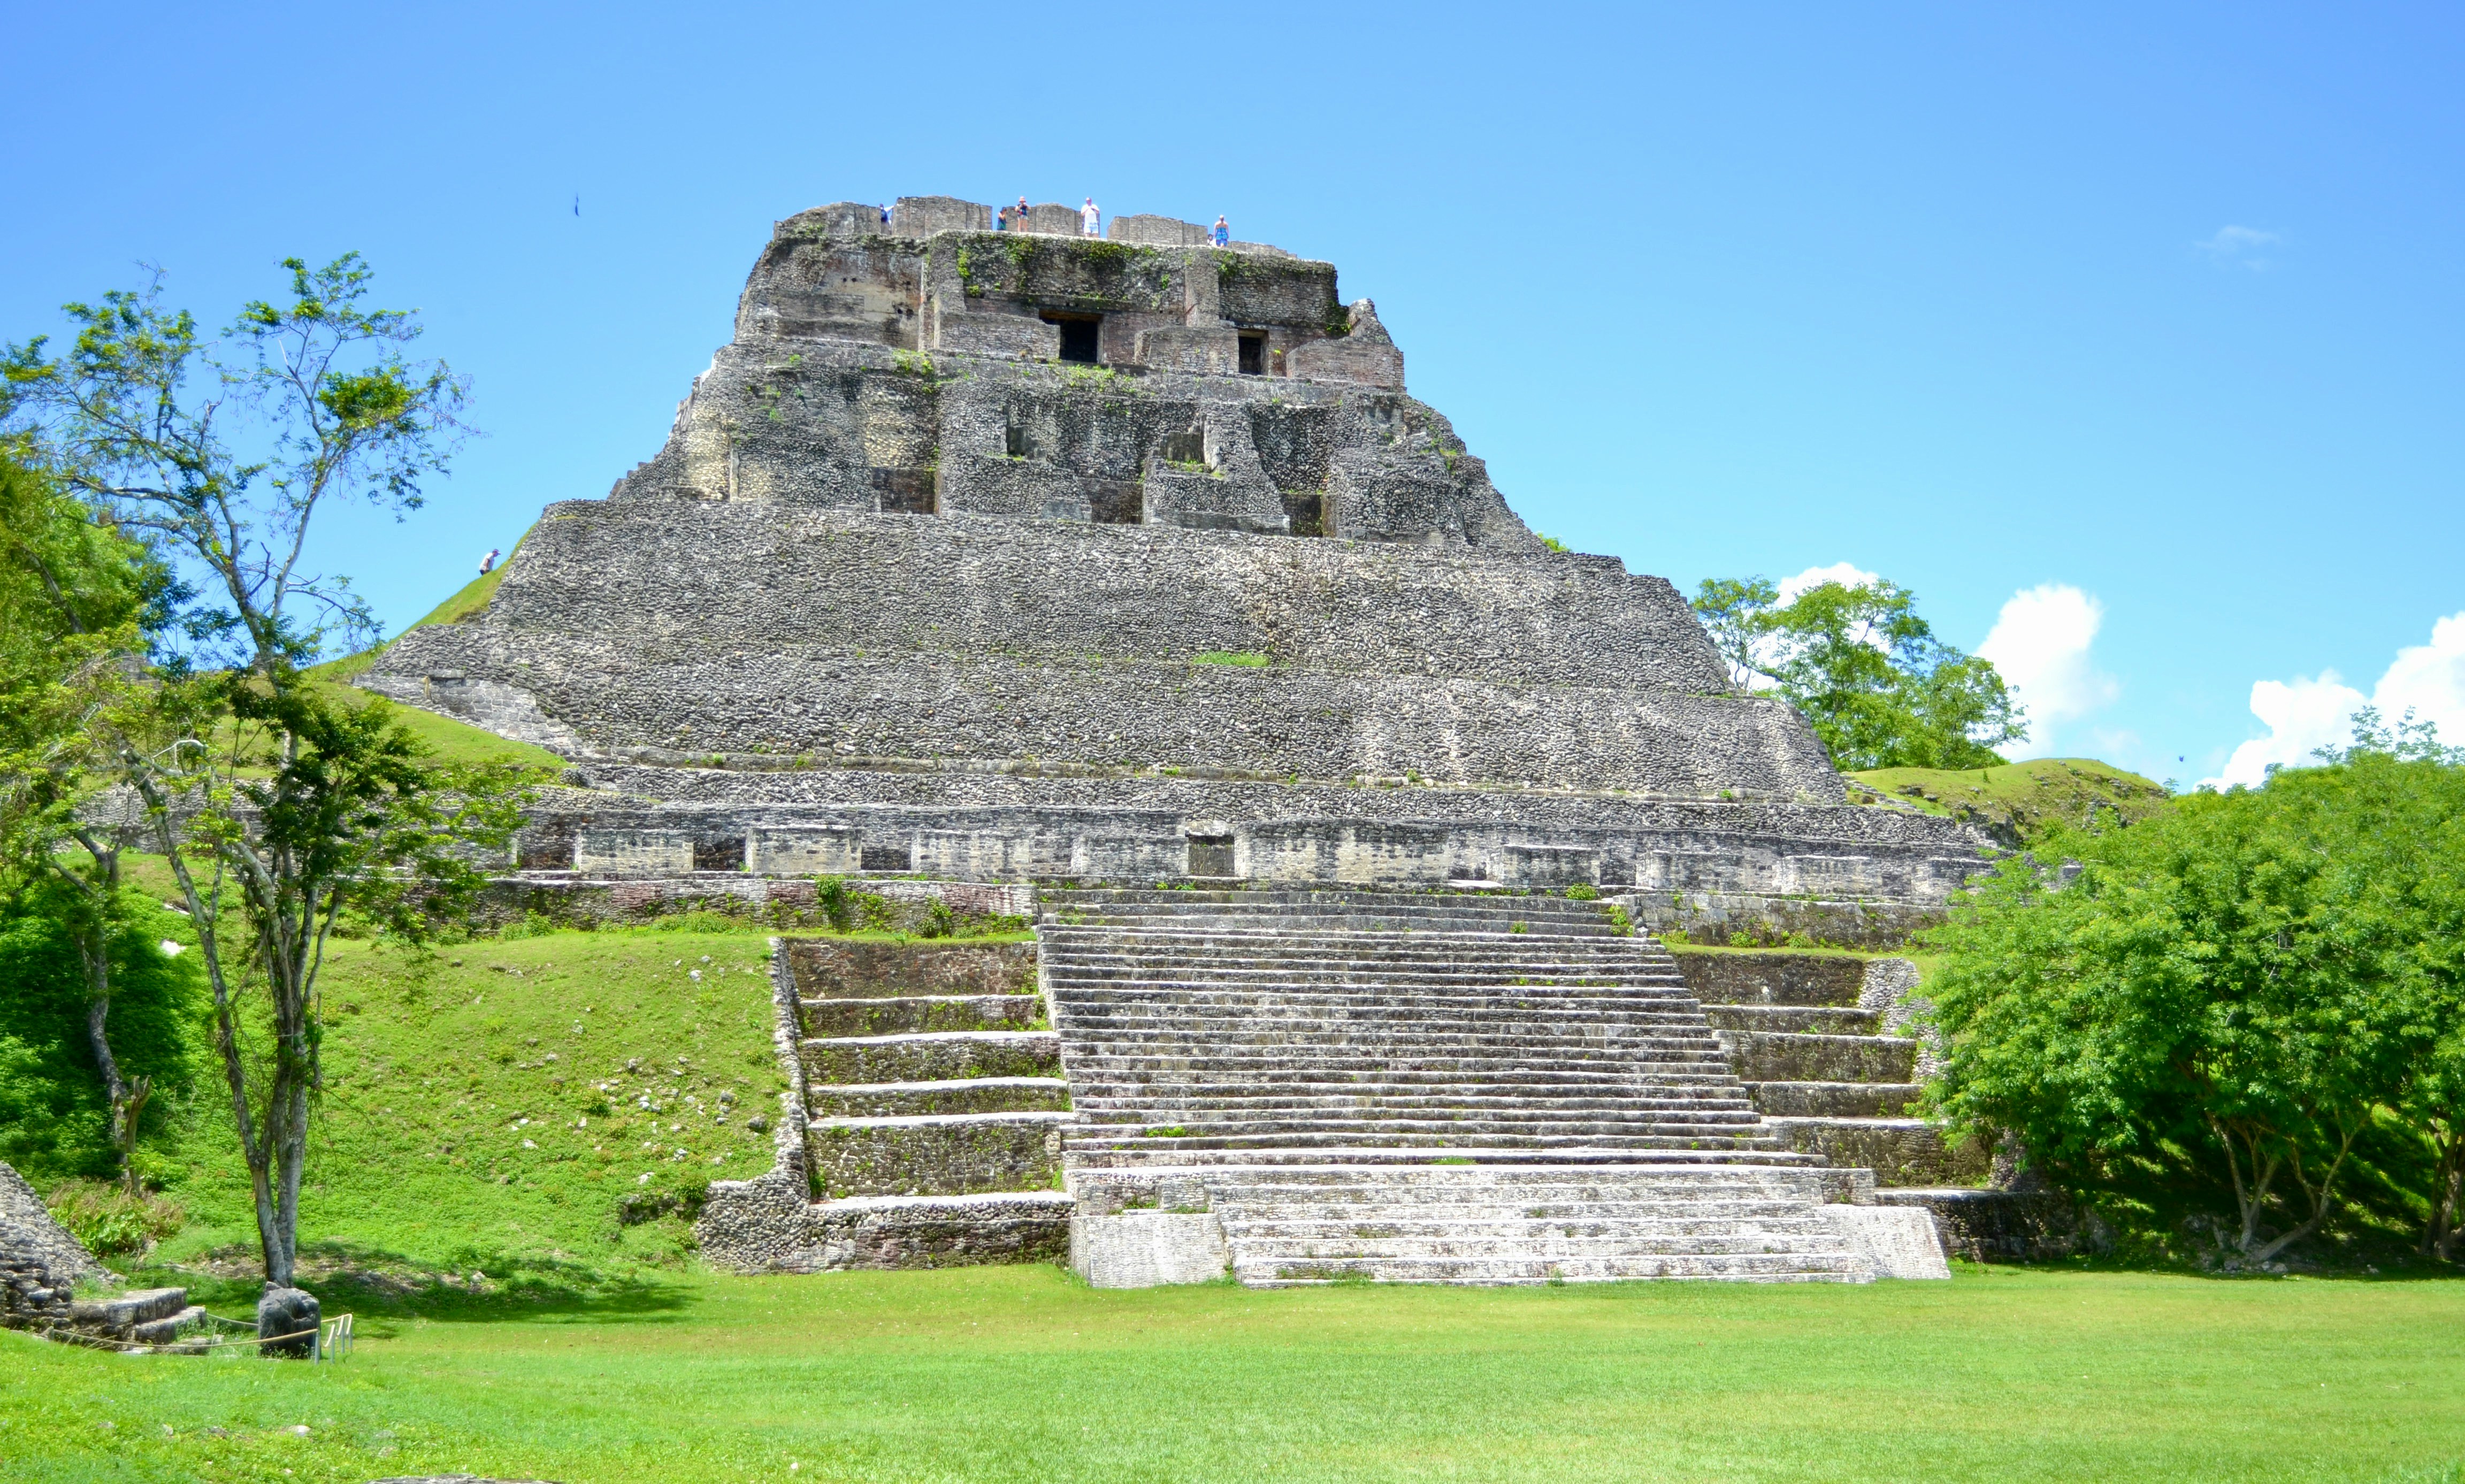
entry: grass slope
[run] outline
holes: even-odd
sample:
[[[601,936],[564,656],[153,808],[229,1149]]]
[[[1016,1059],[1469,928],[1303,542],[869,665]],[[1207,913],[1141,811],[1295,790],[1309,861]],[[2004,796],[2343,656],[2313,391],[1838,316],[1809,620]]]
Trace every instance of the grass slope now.
[[[645,1265],[675,1264],[688,1240],[681,1216],[626,1228],[618,1220],[625,1196],[688,1196],[712,1178],[743,1178],[769,1166],[772,1140],[747,1120],[776,1118],[784,1082],[775,1060],[766,937],[759,932],[624,931],[477,941],[425,959],[360,941],[334,943],[321,982],[327,1025],[322,1046],[326,1074],[302,1201],[301,1233],[315,1274],[345,1269],[338,1296],[366,1301],[480,1270],[481,1287],[550,1298],[639,1280]],[[182,1283],[217,1272],[233,1278],[234,1302],[255,1266],[253,1207],[218,1076],[203,1087],[160,1171],[164,1185],[189,1212],[190,1226],[153,1253],[152,1264],[196,1271],[144,1274]]]
[[[2164,785],[2091,759],[2041,759],[1983,769],[1958,770],[1894,768],[1853,773],[1846,778],[1873,792],[1931,812],[1976,824],[2009,846],[2031,845],[2057,826],[2088,824],[2093,812],[2101,823],[2137,820],[2168,807],[2171,795]]]
[[[515,741],[418,707],[395,705],[394,716],[436,755],[450,761],[470,763],[507,762],[561,769],[565,761],[548,749]],[[463,622],[483,612],[510,570],[514,555],[510,554],[490,572],[477,577],[411,627]],[[366,703],[371,695],[346,683],[368,668],[383,652],[383,645],[310,668],[309,675],[326,684],[328,695],[356,705]]]
[[[593,1312],[376,1322],[341,1365],[119,1359],[0,1335],[0,1472],[12,1480],[157,1479],[335,1481],[455,1471],[578,1484],[729,1480],[1179,1481],[1184,1480],[2304,1480],[2465,1478],[2465,1282],[2274,1281],[1965,1269],[1953,1281],[1860,1287],[1647,1284],[1496,1290],[1351,1287],[1260,1294],[1228,1286],[1091,1292],[1049,1266],[763,1278],[690,1277]]]

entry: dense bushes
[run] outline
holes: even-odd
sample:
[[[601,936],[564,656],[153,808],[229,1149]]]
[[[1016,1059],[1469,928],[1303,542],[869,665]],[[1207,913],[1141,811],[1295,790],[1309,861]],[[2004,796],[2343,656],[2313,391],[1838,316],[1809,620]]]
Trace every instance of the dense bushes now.
[[[39,887],[0,902],[0,1157],[39,1185],[66,1177],[108,1178],[119,1170],[108,1129],[109,1106],[87,1035],[88,989],[75,945],[48,891]],[[191,1093],[206,1040],[202,979],[192,955],[167,956],[158,944],[180,930],[177,916],[133,893],[122,895],[123,924],[112,941],[114,991],[107,1023],[112,1045],[126,1075],[151,1077],[156,1091],[147,1124],[159,1127]]]
[[[2042,1174],[2160,1224],[2231,1209],[2227,1245],[2257,1262],[2355,1212],[2415,1226],[2425,1249],[2453,1253],[2465,1147],[2465,768],[2434,752],[2360,746],[2334,764],[2277,773],[2262,789],[2200,795],[2126,830],[2061,837],[2047,853],[2075,856],[2076,875],[2015,856],[1978,888],[1936,940],[1947,955],[1928,989],[1949,1046],[1936,1104],[1957,1126],[2014,1133]]]

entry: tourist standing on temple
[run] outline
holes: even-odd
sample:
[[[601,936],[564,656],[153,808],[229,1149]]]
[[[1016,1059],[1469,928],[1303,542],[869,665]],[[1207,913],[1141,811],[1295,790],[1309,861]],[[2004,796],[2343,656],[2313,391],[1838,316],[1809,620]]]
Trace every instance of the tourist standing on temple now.
[[[1100,210],[1091,196],[1086,198],[1081,213],[1083,236],[1091,237],[1100,236]]]
[[[996,231],[1008,232],[1011,227],[1011,209],[1006,205],[997,210],[996,219]]]
[[[485,554],[479,564],[478,570],[481,575],[486,575],[492,571],[499,559],[500,552],[493,547],[489,552]]]
[[[1211,230],[1211,240],[1214,246],[1221,248],[1229,245],[1229,228],[1226,216],[1220,213]]]

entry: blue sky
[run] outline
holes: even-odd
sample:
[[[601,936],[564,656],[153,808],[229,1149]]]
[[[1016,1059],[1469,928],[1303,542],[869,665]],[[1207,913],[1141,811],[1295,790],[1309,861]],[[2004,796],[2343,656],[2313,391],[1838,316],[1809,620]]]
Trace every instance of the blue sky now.
[[[56,306],[167,267],[171,296],[219,323],[243,298],[278,291],[278,257],[365,252],[390,301],[425,310],[429,348],[474,377],[480,439],[406,524],[360,514],[328,524],[322,553],[398,625],[419,615],[554,499],[595,497],[660,444],[678,399],[728,332],[737,291],[772,221],[815,203],[934,192],[1232,219],[1237,234],[1338,262],[1346,296],[1370,295],[1408,356],[1412,390],[1446,413],[1538,529],[1676,581],[1846,565],[1909,585],[1946,639],[1993,649],[2044,722],[2036,749],[2099,756],[2186,784],[2301,752],[2363,698],[2419,704],[2465,740],[2465,10],[2427,6],[1007,7],[71,7],[9,1],[12,75],[0,340],[57,329]]]

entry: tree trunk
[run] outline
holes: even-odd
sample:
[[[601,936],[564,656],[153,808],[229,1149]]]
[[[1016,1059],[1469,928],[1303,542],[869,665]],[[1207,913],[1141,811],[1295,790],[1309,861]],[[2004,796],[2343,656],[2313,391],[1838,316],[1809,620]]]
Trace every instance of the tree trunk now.
[[[2444,1261],[2452,1259],[2459,1231],[2460,1205],[2465,1205],[2465,1123],[2460,1123],[2438,1141],[2439,1159],[2432,1188],[2432,1210],[2425,1229],[2420,1251]]]

